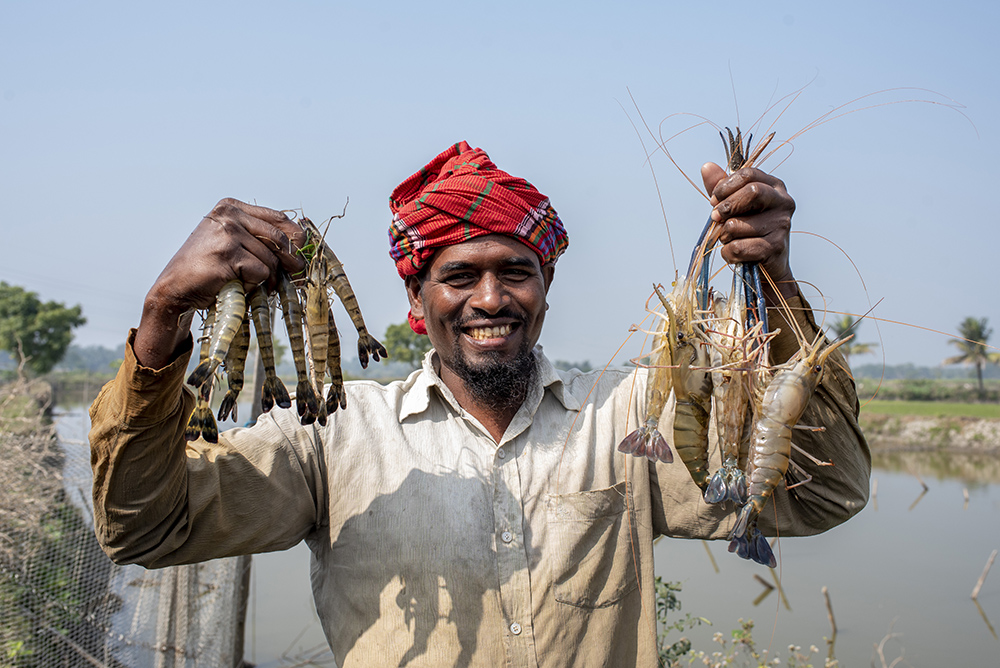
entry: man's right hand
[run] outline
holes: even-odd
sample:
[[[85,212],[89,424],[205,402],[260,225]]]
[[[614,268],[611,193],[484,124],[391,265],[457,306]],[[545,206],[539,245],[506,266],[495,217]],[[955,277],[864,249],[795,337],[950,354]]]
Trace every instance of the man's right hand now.
[[[292,273],[298,273],[306,267],[297,251],[305,242],[305,232],[281,212],[227,198],[220,201],[199,224],[163,270],[146,296],[142,316],[133,346],[137,360],[145,367],[159,369],[170,363],[189,332],[195,310],[209,307],[224,284],[233,279],[241,280],[248,291],[263,283],[273,287],[280,266]]]

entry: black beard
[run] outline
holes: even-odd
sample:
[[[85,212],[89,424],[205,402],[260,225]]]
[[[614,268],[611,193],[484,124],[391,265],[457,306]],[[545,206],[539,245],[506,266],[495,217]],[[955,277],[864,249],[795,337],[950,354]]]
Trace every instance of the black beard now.
[[[499,359],[499,354],[488,353],[482,363],[473,366],[459,348],[452,365],[452,369],[462,380],[473,397],[477,402],[502,412],[518,409],[523,402],[534,379],[536,365],[533,353],[525,341],[513,358],[505,361]]]

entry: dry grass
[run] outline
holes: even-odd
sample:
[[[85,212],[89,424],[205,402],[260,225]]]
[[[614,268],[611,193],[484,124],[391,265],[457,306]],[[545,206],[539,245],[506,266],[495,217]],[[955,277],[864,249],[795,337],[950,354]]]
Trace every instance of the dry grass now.
[[[42,519],[52,508],[53,500],[62,489],[61,470],[62,456],[57,446],[54,428],[44,415],[47,394],[43,385],[17,382],[0,388],[0,461],[4,462],[2,481],[0,485],[0,563],[17,564],[32,556],[24,554],[24,546],[37,543],[29,539],[30,534],[42,531]]]

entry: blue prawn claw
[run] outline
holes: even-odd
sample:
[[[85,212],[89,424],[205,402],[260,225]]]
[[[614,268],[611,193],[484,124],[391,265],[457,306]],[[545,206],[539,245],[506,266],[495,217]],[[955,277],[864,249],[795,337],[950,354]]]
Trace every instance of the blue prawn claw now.
[[[647,424],[640,427],[625,437],[617,447],[620,452],[638,457],[645,457],[651,461],[659,461],[663,463],[672,463],[673,455],[666,441],[656,428]]]

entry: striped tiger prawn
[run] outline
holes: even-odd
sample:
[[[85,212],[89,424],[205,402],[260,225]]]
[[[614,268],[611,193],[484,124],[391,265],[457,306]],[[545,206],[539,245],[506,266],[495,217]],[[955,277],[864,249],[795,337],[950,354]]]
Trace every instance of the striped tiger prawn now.
[[[331,308],[332,295],[339,296],[358,332],[358,357],[364,369],[371,359],[377,362],[388,357],[386,350],[367,330],[355,295],[342,265],[315,224],[304,216],[296,220],[306,233],[307,242],[300,251],[307,263],[307,269],[300,276],[290,276],[283,270],[278,271],[276,295],[268,293],[262,284],[246,295],[241,281],[232,280],[222,288],[203,328],[201,361],[186,381],[196,390],[199,398],[185,433],[187,440],[202,438],[210,442],[218,441],[218,428],[209,406],[216,370],[225,369],[230,378],[230,388],[219,411],[219,419],[236,415],[235,400],[243,384],[243,370],[249,346],[249,325],[253,322],[265,371],[261,407],[265,413],[275,406],[290,408],[292,400],[275,369],[271,327],[271,314],[273,302],[280,301],[298,378],[295,400],[300,422],[305,425],[315,422],[325,426],[328,414],[348,406],[340,360],[339,338]],[[328,397],[322,398],[327,374],[331,379]]]

